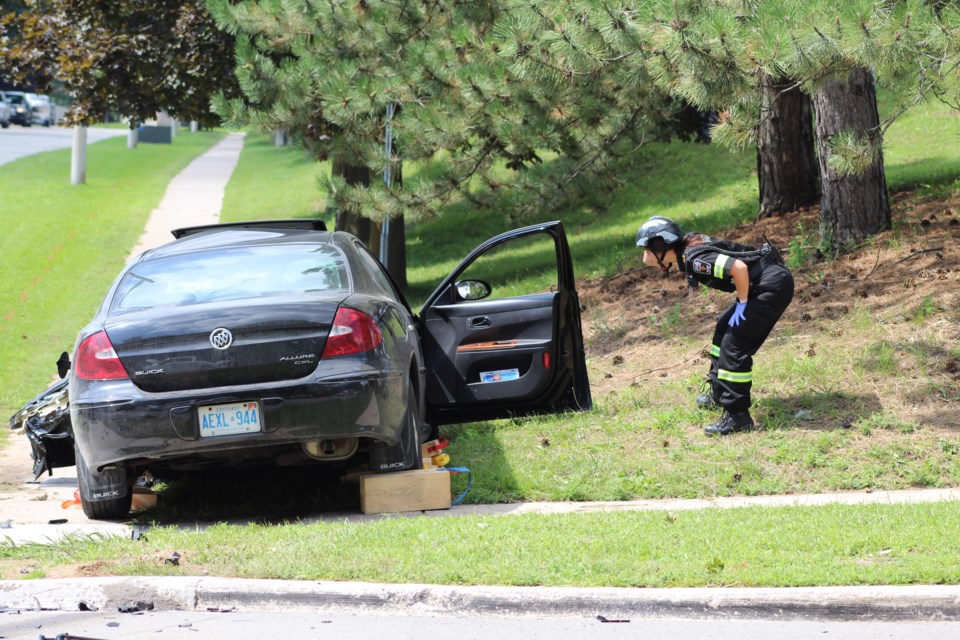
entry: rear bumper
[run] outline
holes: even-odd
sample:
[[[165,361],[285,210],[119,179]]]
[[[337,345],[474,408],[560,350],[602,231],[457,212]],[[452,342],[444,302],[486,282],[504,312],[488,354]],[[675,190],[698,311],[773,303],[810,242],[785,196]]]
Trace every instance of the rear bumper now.
[[[257,449],[314,440],[352,437],[367,438],[393,444],[399,440],[406,409],[406,376],[401,373],[379,372],[265,386],[224,389],[204,394],[144,394],[128,381],[102,386],[96,395],[71,392],[70,408],[74,437],[87,463],[94,468],[126,463],[145,464],[150,461],[171,462],[181,459],[239,457],[255,453]],[[201,438],[197,409],[201,406],[253,401],[260,403],[261,432]]]

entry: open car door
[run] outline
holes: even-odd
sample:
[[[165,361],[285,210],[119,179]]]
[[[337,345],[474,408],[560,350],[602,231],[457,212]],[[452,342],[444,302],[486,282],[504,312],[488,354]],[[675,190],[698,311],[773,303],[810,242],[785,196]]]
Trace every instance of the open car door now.
[[[435,425],[593,408],[586,367],[578,299],[569,247],[561,222],[555,221],[514,230],[494,237],[475,249],[440,285],[423,306],[419,319],[426,377],[426,420]]]

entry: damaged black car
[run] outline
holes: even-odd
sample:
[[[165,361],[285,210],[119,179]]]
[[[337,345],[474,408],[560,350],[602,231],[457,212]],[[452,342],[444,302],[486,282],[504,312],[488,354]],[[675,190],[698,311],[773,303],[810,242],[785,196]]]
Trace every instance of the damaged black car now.
[[[420,444],[436,436],[439,425],[592,407],[570,251],[561,222],[545,223],[501,234],[476,248],[441,283],[416,315],[381,263],[354,235],[327,231],[318,219],[213,225],[175,230],[174,241],[134,258],[117,277],[90,323],[81,330],[71,357],[58,363],[65,378],[30,402],[11,419],[11,428],[24,431],[31,442],[36,476],[75,463],[83,511],[93,519],[118,519],[130,512],[132,480],[143,472],[184,471],[214,467],[228,470],[258,465],[334,464],[361,460],[376,473],[422,467]],[[533,290],[517,290],[516,255],[535,273]]]

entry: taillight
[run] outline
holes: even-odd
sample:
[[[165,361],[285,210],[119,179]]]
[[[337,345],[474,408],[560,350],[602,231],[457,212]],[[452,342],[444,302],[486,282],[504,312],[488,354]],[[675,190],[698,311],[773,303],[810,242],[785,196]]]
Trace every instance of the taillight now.
[[[374,349],[382,343],[382,334],[376,322],[368,314],[346,307],[340,307],[336,314],[321,358],[327,358],[350,355],[364,352]]]
[[[89,380],[102,380],[121,379],[129,377],[110,341],[106,333],[102,331],[87,337],[79,346],[73,367],[74,371],[78,377]]]

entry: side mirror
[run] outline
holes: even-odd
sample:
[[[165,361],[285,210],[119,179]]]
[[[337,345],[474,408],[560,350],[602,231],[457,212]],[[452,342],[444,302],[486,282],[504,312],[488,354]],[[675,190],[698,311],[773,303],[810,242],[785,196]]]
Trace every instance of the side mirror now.
[[[68,352],[62,352],[61,356],[57,361],[57,368],[58,374],[61,379],[65,378],[67,374],[71,367],[71,364]]]
[[[492,288],[490,284],[486,282],[478,280],[467,280],[456,283],[456,289],[459,300],[481,300],[492,294]]]

